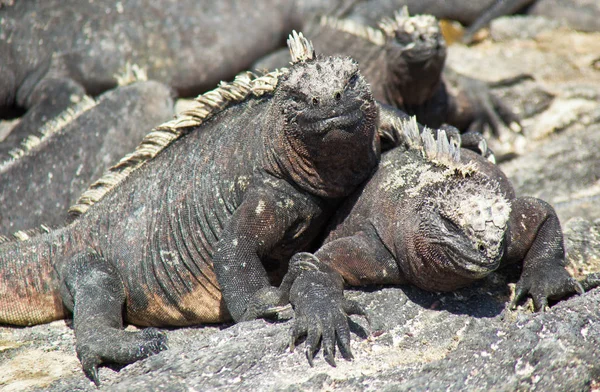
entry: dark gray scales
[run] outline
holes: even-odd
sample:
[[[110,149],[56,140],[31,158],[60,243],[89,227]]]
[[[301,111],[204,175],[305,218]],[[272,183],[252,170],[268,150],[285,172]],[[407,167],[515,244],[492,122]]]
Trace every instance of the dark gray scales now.
[[[166,335],[151,329],[133,333],[121,330],[124,322],[145,326],[180,326],[231,320],[237,321],[270,315],[274,307],[287,304],[287,298],[275,287],[287,269],[287,260],[296,252],[308,249],[342,200],[370,175],[379,161],[378,108],[354,61],[340,57],[314,58],[312,47],[301,35],[290,38],[293,66],[261,77],[246,73],[199,98],[195,106],[175,119],[154,129],[136,150],[105,174],[80,200],[74,211],[81,216],[68,226],[24,241],[12,241],[0,246],[0,296],[11,300],[0,302],[0,322],[21,325],[46,322],[73,313],[78,355],[87,376],[97,382],[97,366],[104,362],[129,363],[166,348]]]

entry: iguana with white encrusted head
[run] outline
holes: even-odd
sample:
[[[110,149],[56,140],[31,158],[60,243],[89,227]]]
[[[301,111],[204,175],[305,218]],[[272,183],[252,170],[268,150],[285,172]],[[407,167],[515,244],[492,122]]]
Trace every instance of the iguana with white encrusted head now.
[[[372,173],[379,159],[379,141],[376,131],[379,110],[354,60],[341,57],[316,57],[310,42],[294,33],[289,42],[293,66],[259,77],[245,73],[198,98],[195,106],[175,119],[154,129],[134,152],[122,160],[92,187],[72,210],[81,215],[68,226],[21,241],[10,241],[0,246],[0,323],[26,325],[47,322],[73,314],[77,353],[87,376],[98,383],[97,366],[103,362],[131,363],[166,348],[166,334],[151,328],[136,332],[122,331],[124,321],[141,326],[181,326],[252,319],[266,315],[287,301],[276,287],[292,254],[308,248],[342,200]]]
[[[295,309],[296,320],[292,333],[292,344],[302,335],[307,334],[306,353],[311,363],[321,339],[325,359],[333,365],[336,342],[345,358],[351,357],[347,314],[366,314],[354,301],[344,299],[343,285],[353,286],[391,284],[411,284],[430,291],[453,291],[482,278],[501,267],[512,264],[522,264],[522,271],[511,306],[515,305],[526,295],[531,295],[536,309],[543,311],[551,299],[582,291],[582,287],[566,270],[565,252],[561,227],[554,209],[547,202],[531,197],[516,197],[512,186],[497,166],[469,150],[462,149],[442,131],[434,138],[430,128],[420,132],[414,120],[399,122],[397,128],[404,145],[384,153],[375,174],[345,202],[332,222],[324,243],[316,253],[299,253],[290,260],[290,272],[284,279],[283,290],[289,290],[291,302]]]

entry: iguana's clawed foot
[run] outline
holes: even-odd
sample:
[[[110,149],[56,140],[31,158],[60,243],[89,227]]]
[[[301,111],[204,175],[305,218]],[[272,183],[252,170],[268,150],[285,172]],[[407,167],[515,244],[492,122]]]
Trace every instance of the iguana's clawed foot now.
[[[485,158],[492,163],[496,163],[495,156],[493,152],[488,146],[487,142],[482,134],[478,132],[469,131],[462,134],[461,137],[461,147],[468,149],[475,152],[479,154]]]
[[[98,340],[93,338],[94,334],[90,339],[81,339],[83,342],[78,341],[76,349],[78,358],[80,359],[84,373],[90,379],[98,386],[100,383],[98,375],[98,367],[101,363],[108,362],[123,364],[129,364],[158,353],[167,349],[167,337],[165,333],[153,328],[148,328],[138,332],[119,331],[111,337],[105,337]]]
[[[348,360],[353,358],[350,346],[350,330],[348,320],[348,315],[355,314],[366,316],[366,312],[357,302],[344,298],[343,287],[331,274],[316,269],[306,270],[294,281],[290,293],[290,299],[295,309],[295,320],[291,332],[290,350],[293,351],[297,340],[306,335],[305,351],[309,364],[313,367],[313,360],[320,344],[323,350],[324,359],[332,366],[336,366],[335,359],[336,346],[338,346],[343,357]]]
[[[595,288],[600,287],[600,273],[592,273],[587,275],[579,281],[582,287],[586,292],[590,290]]]
[[[544,312],[548,306],[548,299],[559,299],[565,296],[577,293],[582,294],[585,290],[578,281],[570,276],[568,272],[562,267],[555,267],[553,268],[538,269],[533,273],[524,271],[516,286],[514,297],[509,306],[510,309],[515,309],[520,300],[528,294],[533,298],[534,310]]]
[[[471,104],[475,106],[475,119],[469,127],[469,131],[483,133],[485,126],[489,126],[493,134],[497,137],[501,139],[505,137],[502,132],[506,129],[510,129],[512,132],[519,133],[522,129],[519,119],[509,106],[491,92],[491,87],[509,85],[524,79],[527,76],[521,76],[491,83],[461,75],[459,79],[462,88],[464,88]]]
[[[336,345],[338,346],[343,357],[348,360],[354,359],[350,347],[350,332],[347,315],[352,314],[367,315],[359,304],[353,301],[344,299],[341,304],[336,301],[329,300],[306,307],[305,312],[296,311],[296,318],[291,332],[290,351],[294,350],[296,341],[303,336],[307,337],[305,343],[305,352],[310,366],[313,366],[313,361],[320,344],[323,350],[324,359],[332,366],[336,366],[335,357]],[[303,313],[311,312],[311,317]]]

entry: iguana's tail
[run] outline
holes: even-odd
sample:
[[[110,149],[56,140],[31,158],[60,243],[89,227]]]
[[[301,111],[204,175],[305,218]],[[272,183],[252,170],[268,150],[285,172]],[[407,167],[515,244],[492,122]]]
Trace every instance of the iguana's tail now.
[[[31,232],[17,232],[12,239],[2,238],[0,246],[0,324],[7,324],[24,326],[45,323],[66,317],[67,312],[63,305],[59,292],[59,276],[51,260],[55,260],[56,254],[64,251],[64,240],[59,231],[31,236]]]

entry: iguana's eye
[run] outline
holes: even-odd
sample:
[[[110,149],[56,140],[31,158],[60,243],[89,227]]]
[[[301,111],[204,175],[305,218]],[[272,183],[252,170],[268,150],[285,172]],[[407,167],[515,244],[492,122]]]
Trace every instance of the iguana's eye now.
[[[349,79],[347,84],[349,88],[354,88],[357,82],[359,77],[358,73],[354,73]]]
[[[447,217],[443,215],[440,215],[441,218],[444,224],[449,231],[461,232],[457,224]]]
[[[302,97],[299,96],[295,94],[290,94],[290,100],[295,103],[299,103],[303,101]]]

